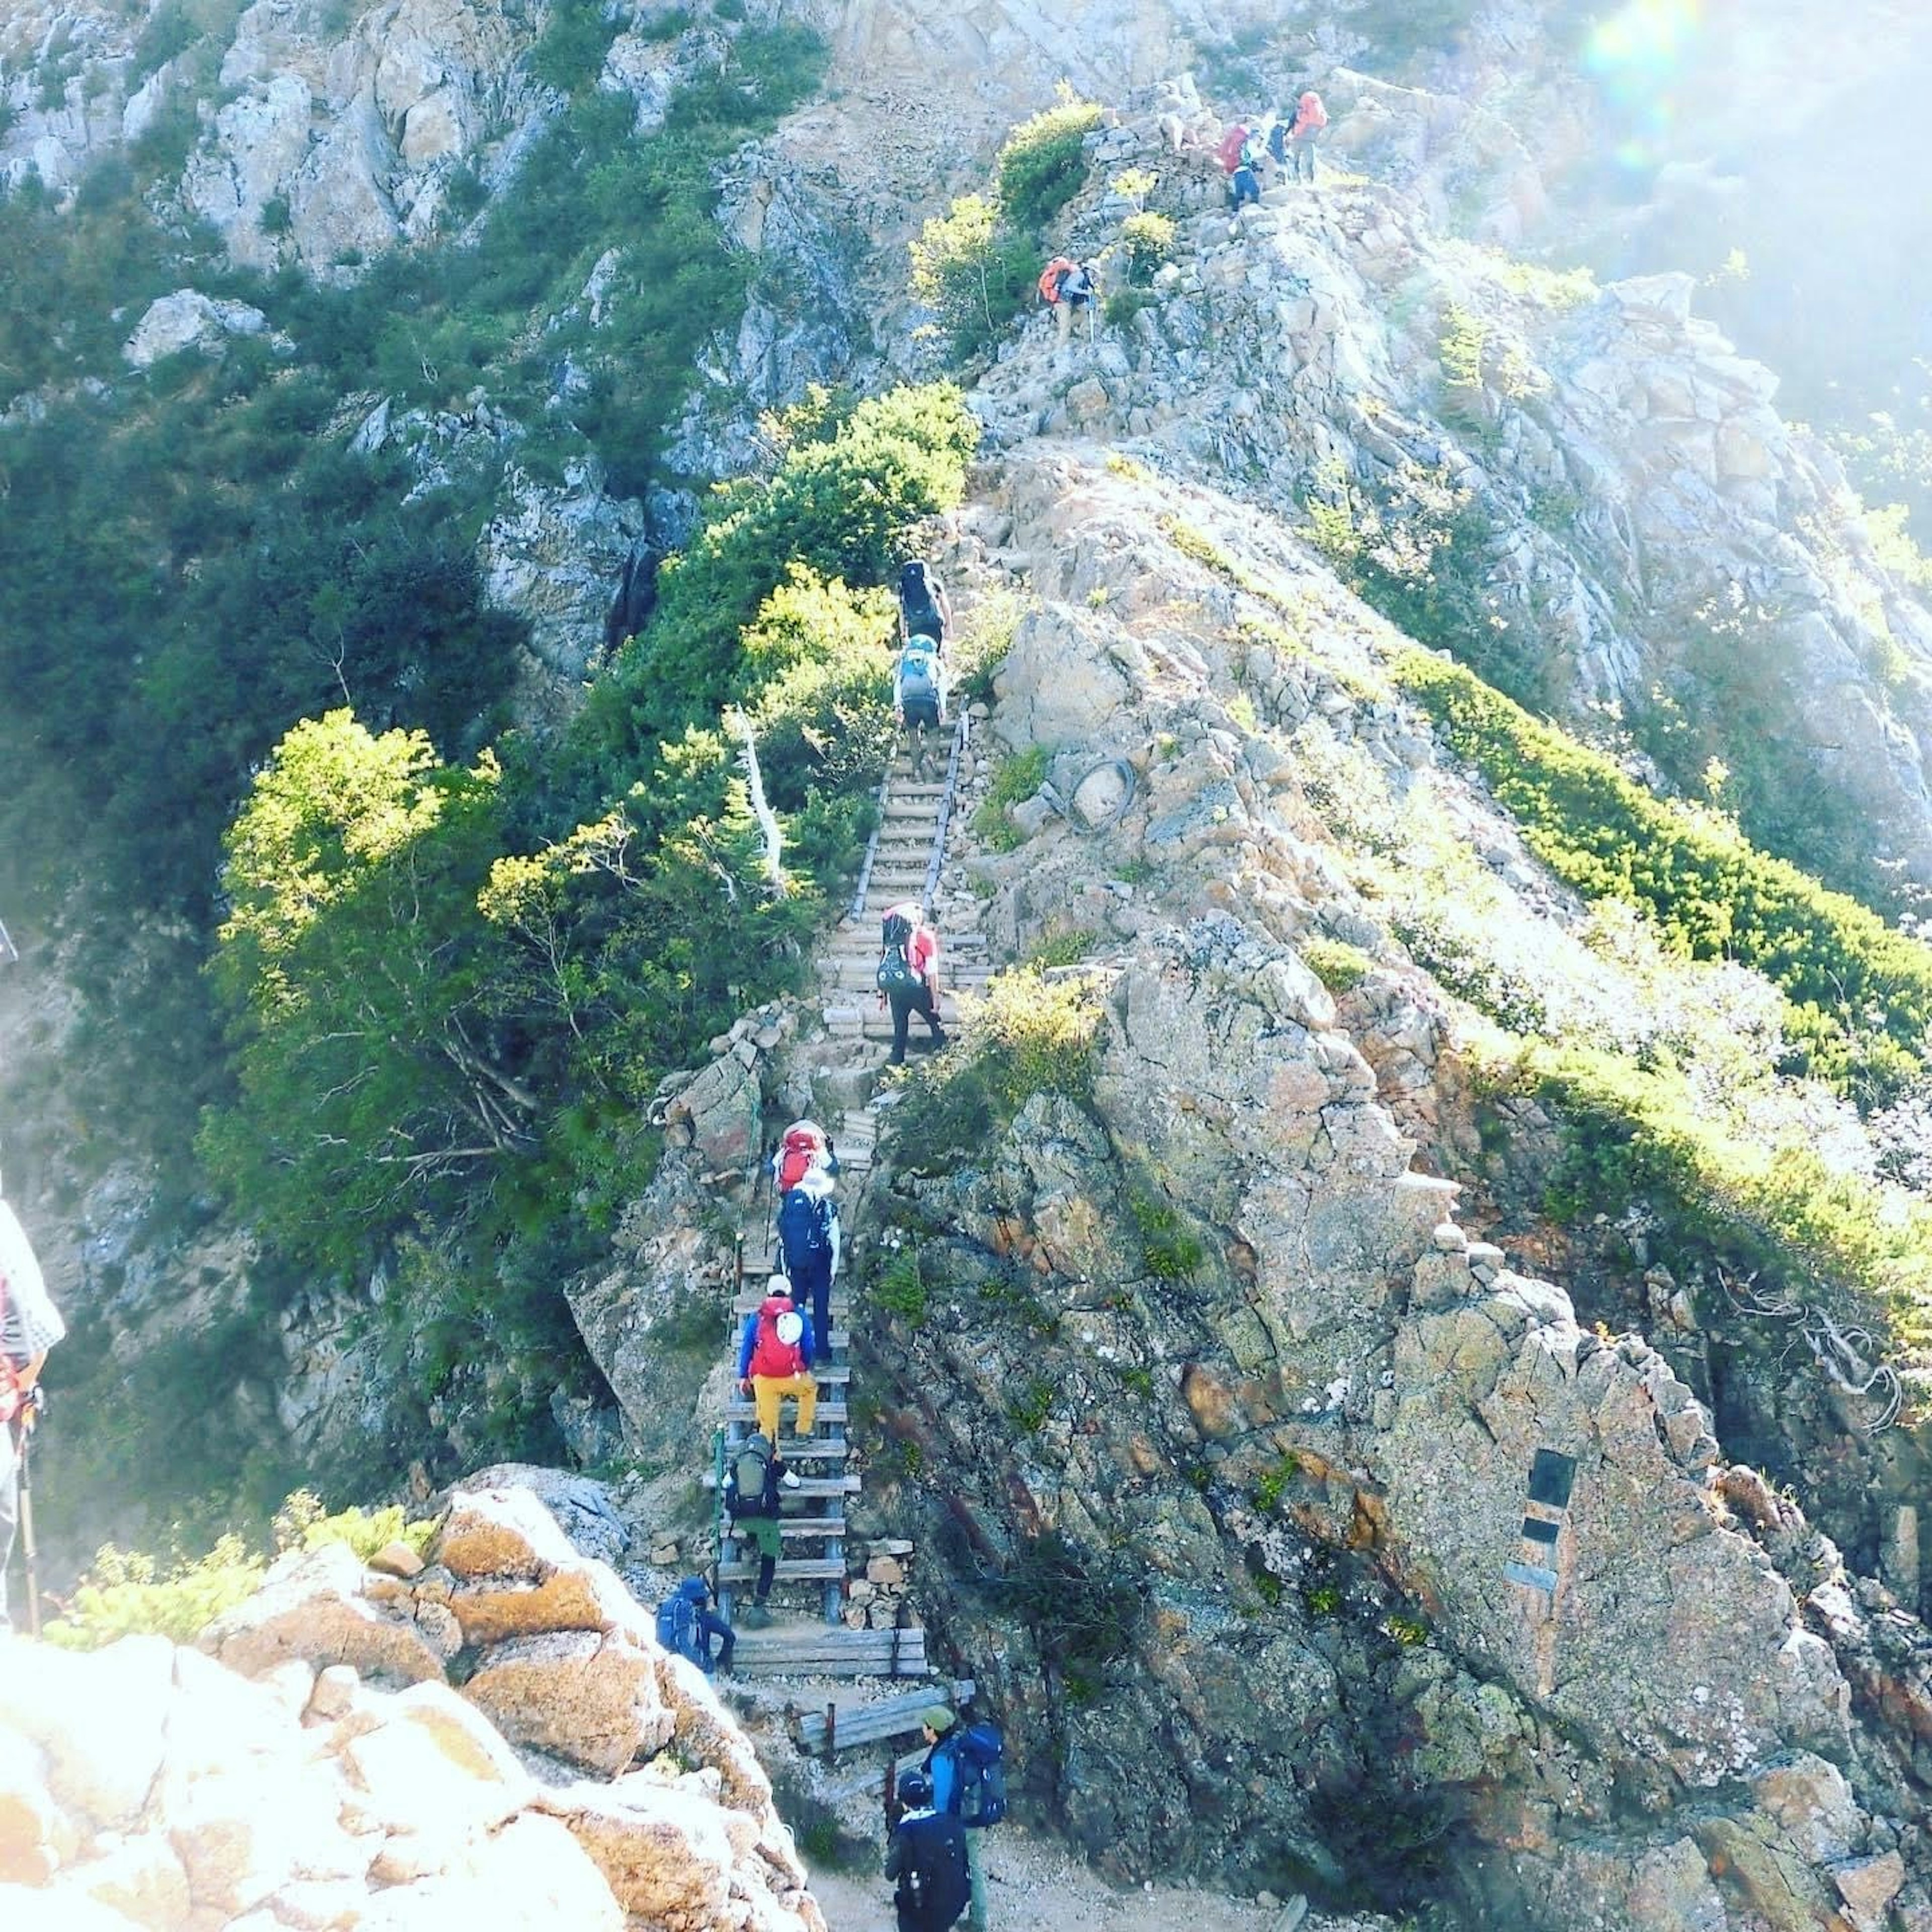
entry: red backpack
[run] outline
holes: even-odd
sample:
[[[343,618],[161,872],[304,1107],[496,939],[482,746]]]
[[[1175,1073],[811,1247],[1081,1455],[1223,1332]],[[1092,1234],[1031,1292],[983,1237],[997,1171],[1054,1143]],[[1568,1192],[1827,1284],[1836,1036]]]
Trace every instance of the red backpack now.
[[[1250,132],[1244,124],[1236,124],[1225,133],[1217,150],[1217,156],[1225,172],[1232,175],[1240,166],[1242,153]]]
[[[749,1366],[752,1376],[785,1378],[800,1373],[806,1366],[799,1343],[785,1342],[778,1334],[778,1322],[783,1315],[796,1313],[790,1300],[774,1296],[767,1299],[758,1310],[756,1337]]]
[[[787,1130],[781,1143],[777,1174],[778,1190],[782,1196],[798,1186],[810,1168],[824,1161],[829,1151],[824,1132],[814,1124],[802,1122]]]
[[[1039,278],[1037,286],[1040,298],[1048,304],[1056,304],[1060,298],[1061,284],[1067,277],[1074,272],[1078,265],[1070,258],[1059,255],[1048,263]]]

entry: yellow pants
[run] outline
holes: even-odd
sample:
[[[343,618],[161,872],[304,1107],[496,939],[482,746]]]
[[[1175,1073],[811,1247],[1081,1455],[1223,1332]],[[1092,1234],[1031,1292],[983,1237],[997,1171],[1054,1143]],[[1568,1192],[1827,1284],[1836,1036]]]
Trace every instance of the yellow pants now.
[[[808,1372],[784,1377],[754,1377],[753,1387],[758,1429],[776,1447],[778,1440],[782,1398],[788,1394],[796,1397],[796,1436],[808,1438],[813,1432],[817,1401],[817,1384]]]

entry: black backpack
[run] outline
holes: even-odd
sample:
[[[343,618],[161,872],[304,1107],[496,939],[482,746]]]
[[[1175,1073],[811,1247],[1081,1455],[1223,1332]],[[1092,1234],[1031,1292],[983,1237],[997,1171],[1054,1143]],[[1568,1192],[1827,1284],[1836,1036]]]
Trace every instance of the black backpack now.
[[[962,1734],[956,1750],[958,1813],[964,1826],[982,1828],[1001,1822],[1006,1814],[1006,1794],[1004,1765],[1004,1739],[999,1728],[988,1721],[969,1726]]]
[[[970,1881],[963,1832],[952,1816],[938,1815],[910,1820],[899,1827],[905,1844],[898,1881],[899,1892],[908,1904],[907,1919],[915,1926],[940,1932],[952,1926],[970,1901]]]
[[[779,1240],[788,1267],[801,1259],[812,1260],[829,1252],[832,1245],[832,1202],[828,1195],[813,1193],[803,1188],[794,1188],[784,1196],[776,1226]]]
[[[913,933],[911,922],[902,914],[895,914],[886,916],[882,925],[882,953],[875,975],[875,984],[880,992],[913,992],[922,984],[922,978],[910,962],[909,947]]]
[[[926,635],[938,640],[941,636],[942,626],[935,584],[929,565],[922,560],[913,560],[902,566],[899,580],[899,598],[908,635]]]
[[[1270,128],[1267,142],[1268,153],[1278,164],[1286,165],[1290,124],[1277,118]]]

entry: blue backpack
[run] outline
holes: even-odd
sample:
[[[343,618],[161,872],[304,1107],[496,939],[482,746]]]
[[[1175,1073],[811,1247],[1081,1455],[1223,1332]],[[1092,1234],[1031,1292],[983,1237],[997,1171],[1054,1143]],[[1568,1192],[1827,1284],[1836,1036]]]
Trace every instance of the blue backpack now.
[[[656,1634],[658,1643],[668,1652],[694,1662],[703,1662],[697,1644],[694,1606],[690,1598],[680,1593],[660,1604],[656,1612]]]
[[[906,646],[898,662],[902,691],[906,697],[937,698],[940,692],[938,658],[929,639],[916,635]]]
[[[958,1770],[958,1813],[964,1826],[977,1828],[997,1824],[1006,1816],[1007,1804],[1004,1765],[1004,1738],[998,1727],[988,1721],[970,1725],[962,1734],[956,1755]]]
[[[832,1246],[831,1221],[835,1210],[830,1195],[813,1193],[802,1188],[794,1188],[784,1195],[778,1217],[777,1230],[788,1269],[800,1260],[812,1261],[830,1252]]]

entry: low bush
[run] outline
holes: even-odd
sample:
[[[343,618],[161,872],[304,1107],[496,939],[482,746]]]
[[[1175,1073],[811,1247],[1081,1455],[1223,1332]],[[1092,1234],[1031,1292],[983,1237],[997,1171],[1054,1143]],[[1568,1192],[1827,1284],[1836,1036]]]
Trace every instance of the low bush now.
[[[1172,257],[1178,231],[1172,218],[1155,212],[1142,211],[1127,217],[1121,226],[1120,238],[1126,257],[1130,280],[1143,284],[1150,280],[1156,270]]]
[[[976,809],[970,823],[975,837],[998,852],[1011,851],[1023,842],[1023,836],[1011,817],[1011,807],[1036,794],[1046,777],[1049,755],[1044,746],[1035,746],[1006,759],[994,775],[985,797]]]
[[[230,1534],[202,1556],[159,1562],[150,1556],[104,1545],[44,1634],[46,1642],[63,1649],[92,1652],[130,1635],[159,1634],[178,1643],[188,1643],[213,1620],[256,1592],[266,1571],[266,1560],[249,1550],[242,1538]]]
[[[1057,104],[1014,128],[999,152],[995,165],[996,190],[1000,211],[1012,226],[1037,238],[1082,185],[1086,172],[1084,147],[1086,136],[1100,124],[1102,111],[1097,104],[1078,99],[1063,82]]]
[[[1036,971],[1022,969],[995,975],[970,1016],[956,1028],[950,1050],[916,1070],[907,1081],[904,1100],[894,1112],[893,1138],[902,1162],[910,1166],[983,1159],[991,1141],[1036,1094],[1052,1091],[1082,1103],[1090,1096],[1097,1059],[1101,1005],[1091,985],[1076,979],[1048,981]]]
[[[1730,958],[1757,969],[1781,988],[1796,1009],[1791,1027],[1805,1069],[1869,1107],[1893,1098],[1923,1072],[1932,1033],[1932,947],[1903,935],[1856,901],[1827,890],[1790,864],[1760,852],[1725,822],[1658,800],[1627,778],[1610,760],[1528,715],[1464,669],[1424,652],[1403,652],[1393,669],[1398,685],[1436,718],[1456,754],[1470,760],[1522,827],[1526,843],[1567,883],[1588,898],[1618,899],[1646,911],[1672,944],[1694,958]]]
[[[1302,959],[1330,994],[1344,994],[1360,984],[1376,965],[1372,956],[1348,943],[1316,934],[1300,942],[1299,950]]]

